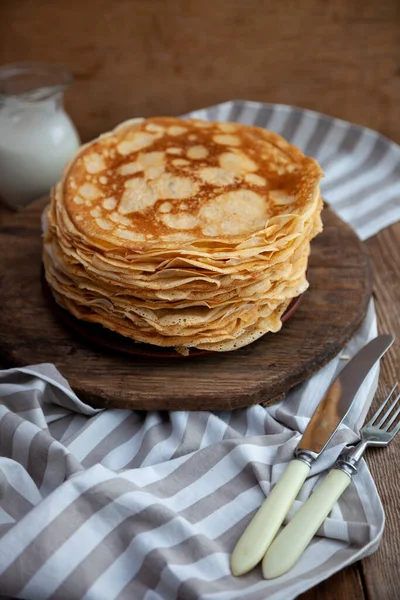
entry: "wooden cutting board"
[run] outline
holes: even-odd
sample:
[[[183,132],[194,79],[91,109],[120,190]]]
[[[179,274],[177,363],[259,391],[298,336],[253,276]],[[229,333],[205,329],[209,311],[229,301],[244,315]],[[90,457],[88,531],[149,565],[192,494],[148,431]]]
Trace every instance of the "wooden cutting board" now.
[[[170,357],[156,352],[137,356],[102,347],[79,336],[51,307],[43,292],[41,277],[41,247],[40,216],[47,199],[42,199],[18,214],[13,214],[0,229],[0,359],[4,367],[23,366],[47,362],[53,362],[81,399],[95,406],[154,410],[219,410],[243,407],[257,403],[270,404],[277,401],[293,387],[318,370],[337,354],[360,325],[366,313],[371,292],[371,276],[365,248],[352,229],[326,207],[323,212],[324,231],[313,241],[308,273],[310,286],[296,312],[284,325],[279,334],[268,334],[256,342],[237,351],[225,353],[209,353],[192,357]]]

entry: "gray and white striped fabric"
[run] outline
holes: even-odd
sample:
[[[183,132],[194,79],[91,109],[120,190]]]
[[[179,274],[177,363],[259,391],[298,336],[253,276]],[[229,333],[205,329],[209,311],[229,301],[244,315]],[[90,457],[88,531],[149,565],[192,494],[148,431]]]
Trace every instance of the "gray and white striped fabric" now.
[[[365,463],[297,565],[289,573],[274,581],[263,581],[259,567],[240,579],[231,577],[228,558],[242,531],[284,469],[319,400],[344,361],[337,357],[314,377],[292,391],[284,402],[268,409],[258,406],[231,412],[136,412],[121,410],[98,411],[82,403],[51,363],[0,372],[0,596],[10,598],[68,600],[165,600],[291,599],[348,564],[376,550],[384,528],[384,513],[372,479]],[[267,126],[282,133],[311,154],[325,158],[327,199],[352,223],[364,238],[387,224],[400,217],[395,198],[396,182],[387,190],[383,201],[378,195],[377,183],[384,173],[394,178],[394,156],[400,156],[398,148],[374,133],[306,111],[285,107],[233,101],[195,114],[207,118],[230,119]],[[328,449],[316,463],[289,516],[301,505],[335,460],[345,444],[354,441],[377,387],[378,368],[366,380],[347,420]],[[376,334],[376,316],[372,302],[364,325],[343,352],[352,355]],[[331,178],[329,165],[348,182],[339,196],[337,175]],[[353,211],[347,190],[352,189],[357,208]],[[381,174],[374,180],[379,155]],[[363,196],[362,189],[376,190]]]

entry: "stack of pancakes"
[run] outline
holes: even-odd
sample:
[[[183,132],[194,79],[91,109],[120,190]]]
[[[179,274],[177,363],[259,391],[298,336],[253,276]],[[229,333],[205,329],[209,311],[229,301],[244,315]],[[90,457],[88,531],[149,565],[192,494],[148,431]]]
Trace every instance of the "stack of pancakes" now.
[[[322,172],[317,162],[275,134],[260,128],[231,123],[221,123],[163,117],[131,120],[82,147],[66,168],[62,179],[52,192],[51,202],[46,212],[43,259],[47,281],[57,302],[80,320],[98,323],[138,342],[174,347],[185,355],[191,347],[216,351],[228,351],[247,345],[267,332],[277,332],[281,327],[281,317],[292,300],[307,289],[306,271],[311,239],[322,230],[320,216],[322,205],[319,184]]]

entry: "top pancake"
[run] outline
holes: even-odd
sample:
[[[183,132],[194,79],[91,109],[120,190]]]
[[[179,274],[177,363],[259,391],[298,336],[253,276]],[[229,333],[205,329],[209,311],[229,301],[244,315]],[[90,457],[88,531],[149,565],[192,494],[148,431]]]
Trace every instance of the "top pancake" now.
[[[81,148],[68,166],[55,192],[65,231],[72,237],[82,238],[95,246],[147,252],[152,248],[169,248],[194,243],[237,243],[261,232],[282,217],[305,218],[314,207],[322,171],[315,160],[304,156],[302,152],[274,133],[259,128],[230,123],[218,123],[165,117],[130,120]]]

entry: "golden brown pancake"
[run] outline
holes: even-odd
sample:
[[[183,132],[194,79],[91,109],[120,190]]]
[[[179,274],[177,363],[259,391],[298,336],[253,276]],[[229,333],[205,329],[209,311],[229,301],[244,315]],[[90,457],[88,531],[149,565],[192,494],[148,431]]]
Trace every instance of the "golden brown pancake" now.
[[[224,351],[247,344],[266,332],[280,330],[281,316],[291,300],[307,288],[306,271],[310,240],[321,230],[320,214],[322,205],[318,184],[323,173],[318,164],[274,133],[259,128],[230,123],[216,123],[161,117],[129,121],[81,148],[66,168],[62,179],[53,191],[47,218],[44,252],[46,278],[58,303],[81,319],[99,323],[137,341],[179,348],[181,352],[193,347]]]

